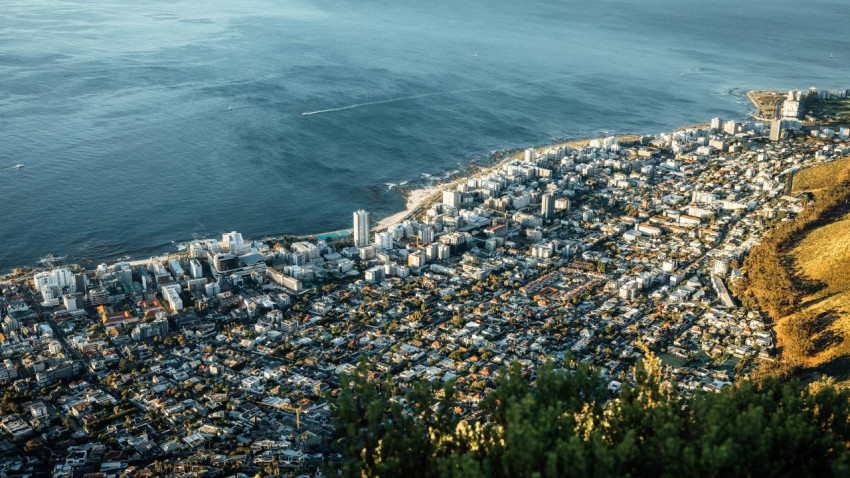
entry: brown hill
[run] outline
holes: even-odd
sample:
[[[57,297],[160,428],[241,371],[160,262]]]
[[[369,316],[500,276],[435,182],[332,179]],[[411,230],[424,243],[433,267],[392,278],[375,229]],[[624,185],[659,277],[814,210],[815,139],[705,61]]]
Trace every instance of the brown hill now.
[[[815,374],[825,374],[842,381],[850,381],[850,206],[845,202],[835,209],[829,221],[807,229],[784,254],[799,282],[818,285],[804,292],[797,310],[779,319],[776,328],[779,346],[788,346],[796,325],[802,325],[812,343],[797,357],[804,371]],[[850,173],[850,158],[845,158],[801,171],[795,176],[792,187],[793,193],[808,192],[815,194],[816,202],[824,201],[827,192]]]
[[[850,169],[850,157],[848,157],[802,170],[795,174],[792,186],[792,193],[797,194],[803,192],[810,192],[816,195],[825,188],[834,185],[837,178]]]

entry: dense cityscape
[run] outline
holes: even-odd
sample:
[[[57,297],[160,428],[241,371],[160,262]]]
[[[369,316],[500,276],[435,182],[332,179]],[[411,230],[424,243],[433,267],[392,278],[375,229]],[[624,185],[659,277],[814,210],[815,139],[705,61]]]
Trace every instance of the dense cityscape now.
[[[632,366],[649,352],[659,356],[682,395],[719,390],[750,374],[762,362],[775,360],[775,336],[762,312],[740,307],[730,292],[748,250],[776,224],[794,218],[812,198],[791,193],[789,185],[795,171],[850,155],[850,128],[803,124],[803,106],[807,98],[846,98],[848,91],[789,92],[778,119],[766,122],[711,119],[710,123],[656,135],[611,137],[524,150],[489,169],[435,188],[433,196],[396,223],[377,226],[368,211],[353,211],[352,229],[302,238],[285,237],[249,240],[232,231],[217,238],[191,241],[165,256],[94,265],[72,264],[20,269],[0,279],[2,422],[0,476],[49,469],[53,476],[229,476],[236,472],[317,476],[340,460],[328,399],[339,393],[340,377],[365,361],[375,379],[390,379],[400,390],[417,380],[454,384],[462,415],[476,417],[496,375],[513,362],[530,371],[545,361],[586,363],[606,379],[611,396],[634,381]]]

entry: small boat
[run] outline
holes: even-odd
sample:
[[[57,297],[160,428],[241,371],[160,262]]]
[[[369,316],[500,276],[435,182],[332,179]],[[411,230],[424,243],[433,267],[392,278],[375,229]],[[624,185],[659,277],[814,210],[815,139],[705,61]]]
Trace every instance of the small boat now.
[[[14,166],[15,169],[20,169],[25,166],[24,165],[19,163]]]

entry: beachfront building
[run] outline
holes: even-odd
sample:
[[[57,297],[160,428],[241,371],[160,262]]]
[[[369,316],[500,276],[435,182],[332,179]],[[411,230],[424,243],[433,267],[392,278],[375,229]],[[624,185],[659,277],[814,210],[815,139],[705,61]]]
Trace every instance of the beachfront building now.
[[[453,208],[459,208],[461,203],[462,197],[461,191],[453,190],[451,191],[444,191],[442,200],[443,204]]]
[[[357,247],[365,247],[369,245],[370,241],[370,213],[363,210],[358,210],[353,213],[353,227],[354,245]]]
[[[35,290],[40,293],[43,299],[43,304],[48,305],[58,305],[61,300],[61,296],[64,292],[73,294],[76,290],[76,285],[73,273],[68,268],[62,267],[38,273],[34,275],[33,280]]]
[[[719,117],[715,117],[711,119],[710,126],[711,131],[715,133],[719,132],[722,129],[723,125],[723,120]]]
[[[802,109],[802,105],[804,98],[802,93],[798,90],[791,90],[786,96],[782,104],[782,119],[788,118],[793,119],[799,118]]]
[[[374,237],[374,241],[376,248],[384,250],[389,250],[393,248],[393,236],[389,231],[384,231],[375,233]]]

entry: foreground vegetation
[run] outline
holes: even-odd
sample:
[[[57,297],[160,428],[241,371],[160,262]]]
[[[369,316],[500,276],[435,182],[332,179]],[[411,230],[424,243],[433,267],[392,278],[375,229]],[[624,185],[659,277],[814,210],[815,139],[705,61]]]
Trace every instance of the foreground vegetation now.
[[[850,369],[838,359],[850,357],[842,330],[850,330],[850,276],[843,267],[850,261],[850,161],[846,159],[801,172],[794,181],[794,192],[812,192],[817,199],[792,221],[783,221],[752,250],[743,267],[748,274],[736,289],[745,306],[766,310],[776,322],[783,355],[779,366],[763,369],[757,378],[714,392],[684,398],[663,377],[660,362],[652,357],[638,363],[633,373],[635,386],[627,386],[613,399],[604,380],[588,367],[565,358],[563,369],[546,362],[531,376],[516,363],[501,373],[473,415],[465,413],[470,407],[455,400],[452,381],[442,386],[422,381],[401,389],[389,380],[374,380],[363,364],[353,375],[343,377],[341,393],[331,402],[345,452],[343,476],[475,477],[662,476],[850,476],[850,391],[837,388],[828,381],[811,381],[807,386],[787,378],[794,372],[823,364]]]
[[[715,393],[698,394],[691,399],[682,398],[669,383],[664,382],[659,360],[652,358],[639,362],[634,371],[635,387],[625,387],[616,399],[610,400],[606,381],[582,364],[572,364],[560,369],[548,362],[537,369],[536,377],[528,377],[516,363],[497,378],[494,391],[481,403],[481,411],[490,419],[461,418],[459,405],[454,399],[451,381],[442,387],[423,381],[406,390],[394,389],[390,381],[373,380],[364,366],[343,379],[341,392],[332,403],[346,452],[342,476],[467,477],[686,476],[847,476],[850,471],[850,393],[820,382],[804,387],[794,381],[782,382],[772,377],[759,382],[744,382]]]

